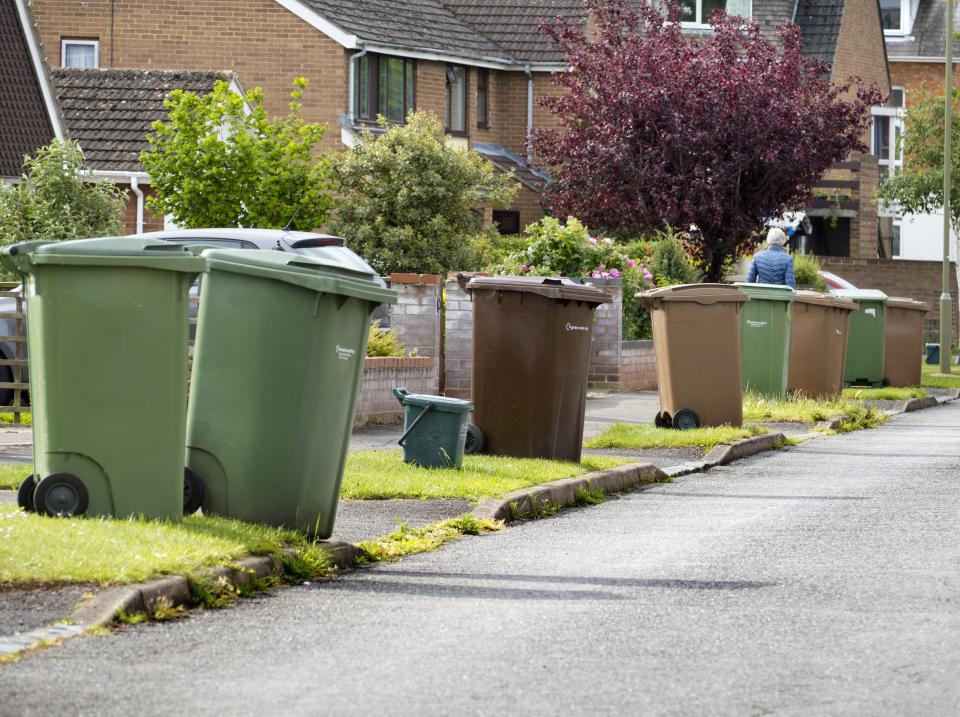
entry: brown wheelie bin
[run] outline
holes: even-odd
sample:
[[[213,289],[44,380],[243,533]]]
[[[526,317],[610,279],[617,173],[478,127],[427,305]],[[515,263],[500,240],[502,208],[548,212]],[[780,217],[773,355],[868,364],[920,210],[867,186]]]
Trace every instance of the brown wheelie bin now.
[[[735,286],[720,284],[691,284],[658,288],[637,295],[641,302],[651,313],[660,403],[660,410],[655,419],[656,425],[685,429],[701,426],[742,425],[740,311],[749,297]]]
[[[795,293],[791,337],[788,382],[788,389],[812,397],[838,397],[843,391],[847,339],[850,314],[857,309],[857,304],[851,300],[807,290],[802,290]]]
[[[889,297],[886,306],[884,377],[888,379],[891,386],[898,387],[918,386],[921,381],[921,368],[924,345],[923,329],[924,317],[929,308],[927,304],[909,298]]]
[[[475,277],[466,284],[474,305],[472,399],[474,404],[473,425],[468,428],[467,451],[513,456],[580,461],[594,310],[611,299],[602,290],[565,279],[550,277]]]

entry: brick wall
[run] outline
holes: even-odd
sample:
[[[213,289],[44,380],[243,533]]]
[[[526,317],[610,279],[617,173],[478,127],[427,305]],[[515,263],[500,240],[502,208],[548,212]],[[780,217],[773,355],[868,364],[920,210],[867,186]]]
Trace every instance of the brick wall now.
[[[935,62],[923,63],[894,61],[892,57],[889,64],[890,70],[891,84],[902,87],[907,88],[907,106],[909,110],[911,88],[915,88],[924,82],[929,89],[943,90],[945,76],[945,62]],[[960,58],[955,58],[953,73],[954,88],[960,88]]]
[[[611,303],[602,304],[595,310],[592,337],[591,355],[588,378],[591,386],[600,387],[616,387],[621,381],[621,364],[620,360],[622,339],[622,286],[620,280],[613,280],[591,280],[587,282],[605,291],[612,300]]]
[[[164,229],[164,217],[153,213],[146,205],[146,199],[156,193],[153,188],[141,185],[140,188],[144,195],[143,232],[160,231]],[[127,191],[123,216],[123,234],[132,234],[137,232],[136,220],[137,212],[137,196],[126,185]],[[124,184],[120,184],[120,188],[124,188]]]
[[[432,358],[395,358],[367,357],[365,361],[365,366],[356,404],[354,425],[398,423],[403,421],[403,409],[391,391],[396,387],[407,387],[411,393],[436,394],[436,360]]]
[[[939,316],[939,301],[942,279],[942,264],[937,262],[901,260],[865,259],[824,257],[820,259],[823,270],[838,274],[863,289],[878,289],[891,296],[906,297],[925,302],[930,306],[930,311],[925,315],[925,340],[936,341],[938,336]],[[954,302],[954,336],[958,336],[957,301],[957,282],[955,266],[951,263],[950,274],[951,292]]]
[[[617,387],[621,390],[656,390],[658,386],[656,371],[656,362],[653,341],[649,340],[623,342],[621,347],[620,362],[620,381]]]
[[[391,327],[396,328],[399,340],[407,347],[408,352],[416,351],[418,356],[439,359],[441,352],[441,289],[440,277],[435,275],[405,274],[390,274],[390,286],[398,294],[398,302],[389,309]]]
[[[443,391],[446,396],[469,399],[471,395],[473,328],[473,306],[469,295],[460,287],[455,274],[449,274],[445,284],[445,339]]]
[[[884,38],[878,3],[874,0],[845,0],[843,14],[832,71],[832,80],[836,83],[842,83],[851,77],[861,78],[865,84],[875,83],[885,97],[889,95],[890,85]],[[863,138],[869,145],[869,133]]]

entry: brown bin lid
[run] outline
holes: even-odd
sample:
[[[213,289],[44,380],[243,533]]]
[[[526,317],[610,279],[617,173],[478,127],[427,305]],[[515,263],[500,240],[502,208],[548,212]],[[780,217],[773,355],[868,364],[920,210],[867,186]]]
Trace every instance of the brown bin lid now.
[[[639,293],[636,296],[645,308],[656,308],[661,301],[679,301],[694,302],[702,304],[712,304],[722,302],[745,302],[749,300],[748,295],[735,286],[727,284],[712,283],[677,285],[658,288]]]
[[[834,307],[847,309],[851,311],[855,310],[859,307],[854,301],[829,294],[808,290],[798,290],[795,295],[794,299],[795,303],[803,303]]]
[[[929,304],[905,297],[889,297],[887,303],[887,308],[893,308],[913,310],[925,312],[929,311]]]
[[[497,276],[493,277],[474,277],[466,285],[467,291],[479,290],[520,292],[537,294],[551,299],[580,301],[596,304],[608,303],[613,300],[602,290],[592,286],[580,284],[568,278],[562,277],[538,277]]]

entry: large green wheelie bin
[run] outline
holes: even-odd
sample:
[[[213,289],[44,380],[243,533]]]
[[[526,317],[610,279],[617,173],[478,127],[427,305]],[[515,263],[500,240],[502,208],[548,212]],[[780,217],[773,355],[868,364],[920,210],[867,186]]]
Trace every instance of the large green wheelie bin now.
[[[882,386],[888,383],[884,375],[885,353],[885,327],[887,295],[879,290],[850,289],[835,291],[835,295],[854,301],[858,308],[850,314],[844,380],[846,385],[873,386]]]
[[[370,314],[380,303],[396,303],[396,292],[383,288],[372,269],[343,247],[344,261],[316,259],[302,255],[264,250],[207,250],[202,253],[210,268],[202,283],[188,417],[186,462],[191,480],[201,485],[203,512],[305,531],[314,537],[328,537],[332,531],[354,414],[355,401],[364,366]]]
[[[104,238],[59,242],[30,242],[3,248],[4,263],[24,275],[29,348],[34,457],[35,490],[20,490],[21,505],[49,515],[132,516],[178,520],[183,516],[184,486],[183,448],[187,407],[189,289],[196,275],[205,270],[206,262],[185,248],[154,239]]]
[[[795,290],[785,285],[739,283],[735,285],[750,297],[750,301],[744,305],[740,315],[741,329],[741,349],[742,385],[744,390],[772,397],[782,396],[786,393],[789,369],[792,312]]]

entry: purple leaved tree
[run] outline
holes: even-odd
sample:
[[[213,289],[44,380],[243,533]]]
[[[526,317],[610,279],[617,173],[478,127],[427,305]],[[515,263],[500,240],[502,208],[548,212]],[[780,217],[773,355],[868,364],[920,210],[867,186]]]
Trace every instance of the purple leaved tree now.
[[[541,99],[542,104],[561,119],[562,129],[537,129],[532,137],[534,154],[553,167],[555,180],[544,201],[556,216],[576,216],[589,225],[612,230],[640,231],[697,224],[701,235],[689,245],[709,281],[721,280],[725,262],[746,251],[767,218],[806,205],[812,189],[828,167],[855,151],[867,151],[862,140],[870,119],[870,106],[881,101],[879,90],[852,78],[840,86],[829,83],[829,64],[803,56],[800,32],[795,24],[777,28],[779,45],[761,36],[757,23],[715,12],[711,19],[712,33],[693,36],[680,31],[678,5],[668,5],[666,16],[647,0],[585,0],[593,19],[588,37],[580,24],[562,19],[540,27],[565,51],[570,71],[555,74],[554,83],[566,92]]]

